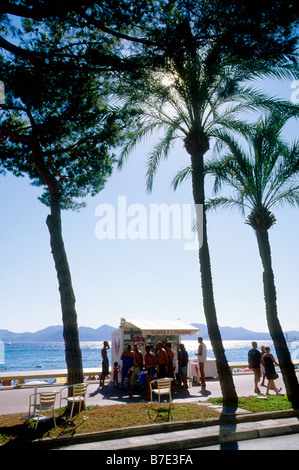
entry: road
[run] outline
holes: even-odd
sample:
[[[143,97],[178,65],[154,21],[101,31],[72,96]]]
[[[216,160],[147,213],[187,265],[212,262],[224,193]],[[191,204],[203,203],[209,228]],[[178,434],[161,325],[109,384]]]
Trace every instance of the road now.
[[[191,449],[194,450],[276,450],[299,450],[299,434],[292,434],[290,435],[286,435],[273,437],[254,439],[247,440],[235,442],[225,443],[220,445],[216,445],[204,447],[201,447],[197,449]]]

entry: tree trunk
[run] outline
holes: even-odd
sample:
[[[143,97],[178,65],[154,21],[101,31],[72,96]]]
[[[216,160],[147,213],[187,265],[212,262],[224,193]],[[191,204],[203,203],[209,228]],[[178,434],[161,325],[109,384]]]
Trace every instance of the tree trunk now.
[[[202,205],[203,209],[203,217],[198,226],[202,233],[202,245],[199,249],[199,259],[201,274],[203,301],[204,311],[209,335],[213,350],[215,355],[217,370],[223,397],[223,406],[226,408],[237,408],[238,400],[230,368],[226,358],[221,336],[218,324],[214,299],[210,258],[207,236],[207,224],[205,206],[203,159],[203,155],[208,149],[208,141],[206,140],[204,149],[200,146],[195,145],[195,148],[186,147],[191,156],[192,170],[192,180],[193,196],[195,205]]]
[[[32,126],[32,137],[31,146],[33,159],[36,169],[42,180],[49,190],[50,198],[50,213],[46,221],[50,235],[50,243],[56,269],[60,294],[62,313],[63,333],[65,344],[65,352],[68,374],[68,384],[71,385],[78,383],[82,383],[84,379],[83,372],[82,357],[79,340],[79,335],[77,321],[77,315],[75,307],[75,296],[73,290],[71,276],[62,235],[61,210],[61,201],[60,186],[54,175],[53,175],[44,158],[40,144],[38,130],[31,112],[26,110]],[[69,395],[72,391],[70,386]]]
[[[260,256],[262,261],[264,271],[263,272],[264,295],[266,308],[266,314],[269,331],[274,344],[278,360],[281,370],[288,398],[292,404],[293,408],[299,408],[299,386],[294,367],[286,341],[278,318],[276,290],[275,285],[271,259],[271,252],[269,240],[268,231],[256,230],[256,233]]]
[[[57,273],[60,294],[62,313],[63,329],[63,333],[65,344],[65,351],[68,374],[68,385],[84,382],[81,350],[80,347],[77,320],[77,315],[75,307],[75,296],[73,290],[71,276],[66,253],[62,236],[61,214],[59,201],[51,201],[51,213],[47,218],[47,225],[49,230],[51,247]]]

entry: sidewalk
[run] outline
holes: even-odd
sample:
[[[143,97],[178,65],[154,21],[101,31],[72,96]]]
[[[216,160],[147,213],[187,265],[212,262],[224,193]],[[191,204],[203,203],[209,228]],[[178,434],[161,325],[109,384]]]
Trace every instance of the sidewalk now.
[[[150,451],[161,450],[177,451],[239,440],[295,433],[299,433],[299,411],[284,411],[269,413],[250,413],[238,409],[235,415],[222,415],[220,419],[215,418],[204,421],[182,422],[170,422],[127,429],[122,429],[86,435],[76,435],[71,438],[61,438],[54,440],[45,440],[32,443],[24,443],[26,448],[51,448],[67,450],[96,450],[141,451],[146,450]],[[97,383],[91,383],[88,388],[86,405],[109,405],[133,403],[142,399],[138,393],[130,397],[125,391],[116,389],[112,386],[99,390]],[[28,412],[29,395],[34,392],[34,388],[26,388],[7,390],[0,390],[0,414]],[[210,397],[221,397],[221,391],[219,381],[214,379],[207,381],[206,393],[202,394],[200,386],[194,386],[186,390],[177,390],[173,397],[174,403],[187,402],[205,402]],[[253,395],[253,374],[246,375],[234,375],[234,381],[238,396]],[[281,376],[276,382],[278,387],[282,387],[281,394],[286,393]],[[59,391],[61,387],[57,386],[41,387],[43,390],[49,388]],[[266,389],[261,388],[261,392],[265,393]]]
[[[102,406],[133,403],[142,399],[136,387],[136,393],[132,397],[127,394],[126,390],[117,389],[113,387],[112,383],[109,383],[108,387],[98,390],[98,383],[90,383],[88,387],[86,405],[98,405]],[[25,386],[27,387],[8,389],[0,388],[0,415],[15,413],[28,413],[29,399],[30,394],[34,393],[34,387]],[[173,396],[174,403],[185,402],[204,402],[209,398],[222,396],[220,384],[218,379],[207,379],[206,390],[203,394],[200,386],[194,385],[188,389],[177,389]],[[243,396],[254,395],[253,374],[244,374],[242,375],[234,375],[233,378],[238,396]],[[55,390],[59,392],[63,386],[57,385],[43,386],[38,387],[38,391]],[[278,388],[282,387],[281,394],[285,394],[285,389],[281,374],[279,374],[279,379],[275,380]],[[266,388],[260,387],[262,393],[266,393]]]
[[[121,430],[122,435],[120,439],[115,433],[110,435],[100,436],[91,436],[87,440],[85,436],[75,436],[64,443],[55,442],[55,448],[58,450],[98,450],[107,451],[111,450],[118,451],[177,451],[203,447],[211,445],[222,444],[243,440],[253,439],[299,433],[299,412],[289,411],[291,412],[277,412],[270,415],[267,413],[261,413],[254,415],[249,415],[237,416],[233,419],[231,418],[213,419],[208,423],[167,423],[162,426],[156,425],[155,431],[151,430],[150,434],[144,434],[137,436],[132,436],[134,430]],[[144,432],[149,432],[149,430],[144,430]],[[135,433],[139,430],[135,429]]]

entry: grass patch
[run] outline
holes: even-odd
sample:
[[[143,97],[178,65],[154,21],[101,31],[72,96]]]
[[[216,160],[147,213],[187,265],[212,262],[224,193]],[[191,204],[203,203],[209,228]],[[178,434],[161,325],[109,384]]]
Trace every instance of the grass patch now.
[[[53,421],[40,422],[36,432],[32,420],[22,420],[23,414],[0,415],[0,445],[8,443],[14,440],[31,440],[49,437],[54,438],[62,436],[71,436],[76,434],[91,433],[123,428],[148,425],[161,422],[176,421],[204,420],[214,417],[219,417],[221,410],[217,410],[204,404],[190,403],[175,403],[169,414],[169,408],[162,405],[158,414],[156,405],[151,409],[149,403],[128,404],[104,406],[94,406],[88,407],[88,419],[84,420],[85,412],[83,411],[73,419],[71,424],[58,416],[58,409],[56,413],[57,429],[53,428]],[[260,398],[256,396],[238,398],[238,407],[252,412],[269,412],[280,410],[292,409],[291,404],[285,395],[273,395]],[[211,398],[206,401],[212,404],[222,406],[223,398]]]
[[[269,412],[281,410],[287,410],[292,408],[292,406],[286,395],[262,395],[260,397],[256,396],[242,397],[238,398],[238,407],[247,410],[251,412]],[[221,405],[223,404],[223,398],[209,398],[207,401],[212,404]]]
[[[22,420],[22,414],[18,414],[4,415],[0,416],[0,444],[4,444],[14,440],[27,440],[49,437],[70,436],[83,433],[91,433],[122,428],[147,425],[155,423],[171,421],[180,421],[203,420],[213,417],[219,417],[219,412],[205,405],[200,405],[192,403],[180,404],[175,404],[171,409],[170,414],[168,411],[168,406],[163,409],[162,405],[159,413],[156,412],[157,408],[156,404],[151,410],[148,403],[138,403],[134,404],[130,404],[103,406],[94,406],[88,407],[88,419],[84,421],[85,412],[82,412],[73,419],[71,424],[61,418],[56,418],[57,426],[55,430],[52,420],[39,423],[35,432],[32,420]]]

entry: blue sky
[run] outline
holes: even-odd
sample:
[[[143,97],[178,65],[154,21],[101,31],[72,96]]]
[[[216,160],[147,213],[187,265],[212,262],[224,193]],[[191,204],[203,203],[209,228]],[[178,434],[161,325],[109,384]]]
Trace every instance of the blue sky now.
[[[187,180],[175,193],[169,187],[175,173],[189,163],[187,154],[181,145],[175,147],[168,161],[162,163],[155,180],[152,195],[145,192],[146,157],[152,143],[144,142],[131,155],[121,171],[115,170],[105,187],[96,197],[86,199],[87,207],[78,212],[63,212],[63,233],[73,281],[79,325],[96,328],[105,323],[117,327],[121,318],[180,318],[191,323],[206,323],[202,305],[200,276],[197,252],[184,250],[185,239],[153,240],[110,239],[100,240],[96,235],[96,227],[100,219],[96,214],[101,204],[109,204],[117,210],[119,196],[125,196],[127,205],[140,204],[148,212],[152,204],[192,204],[191,181]],[[40,190],[31,186],[27,178],[16,178],[9,174],[0,176],[0,210],[1,220],[0,243],[1,268],[0,273],[0,328],[17,332],[38,330],[54,324],[61,324],[61,313],[57,279],[49,243],[49,234],[45,221],[49,210],[37,200]],[[267,331],[262,282],[262,269],[254,233],[238,212],[223,210],[208,215],[208,231],[218,323],[222,326],[242,327],[256,331]],[[299,228],[298,210],[285,208],[274,211],[278,223],[269,231],[278,299],[279,317],[284,330],[299,329],[299,254],[298,250]],[[271,82],[262,82],[266,92],[288,98],[297,90],[291,88],[291,82],[275,85]],[[298,133],[298,123],[292,123],[286,135],[292,141]],[[211,183],[207,181],[207,193],[211,194]]]

